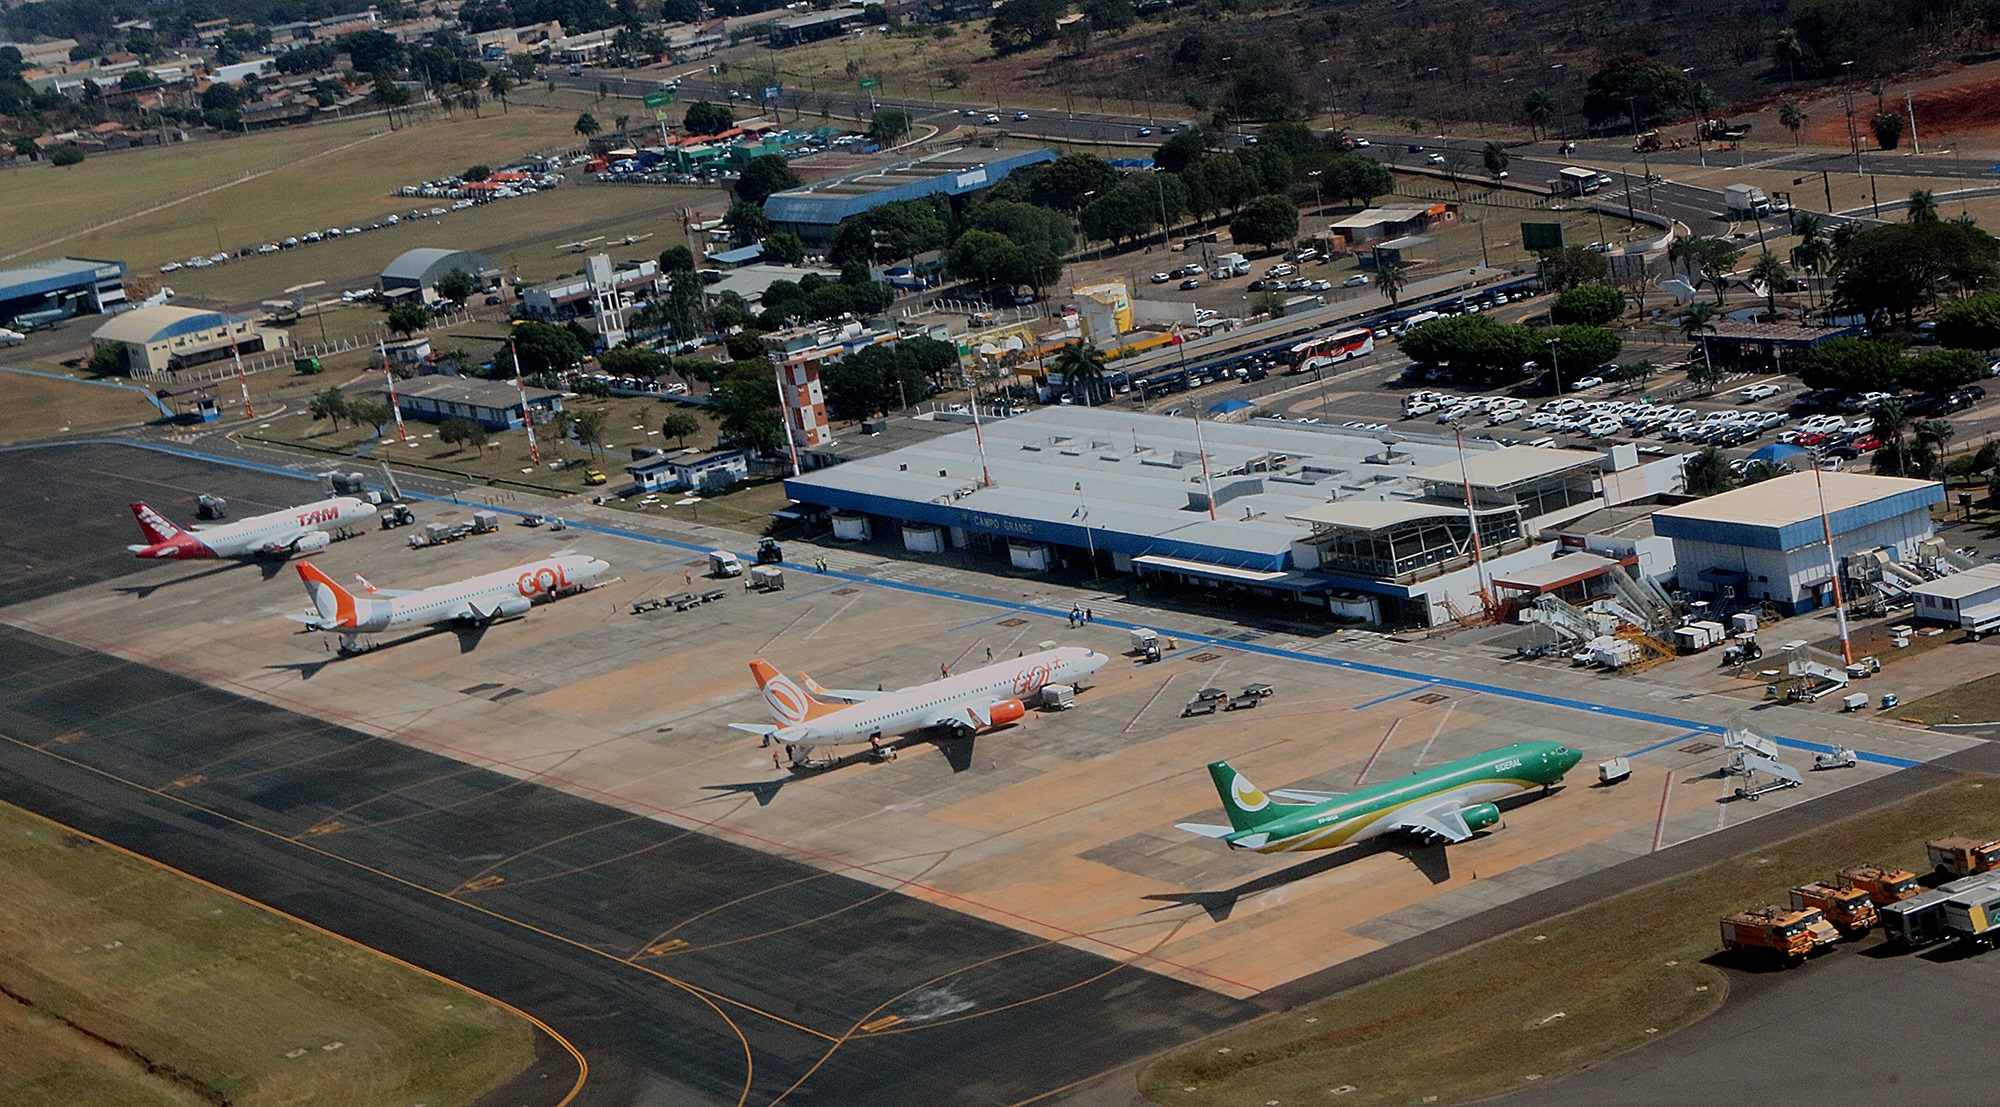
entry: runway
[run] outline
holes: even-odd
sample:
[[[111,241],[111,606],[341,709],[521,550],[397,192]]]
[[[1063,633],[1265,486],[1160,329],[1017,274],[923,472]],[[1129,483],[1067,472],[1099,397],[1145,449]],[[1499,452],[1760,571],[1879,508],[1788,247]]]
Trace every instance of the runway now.
[[[581,1103],[1018,1103],[1256,1013],[1259,1008],[840,876],[9,628],[0,630],[0,797],[413,962],[536,1014],[586,1055],[594,1072]]]

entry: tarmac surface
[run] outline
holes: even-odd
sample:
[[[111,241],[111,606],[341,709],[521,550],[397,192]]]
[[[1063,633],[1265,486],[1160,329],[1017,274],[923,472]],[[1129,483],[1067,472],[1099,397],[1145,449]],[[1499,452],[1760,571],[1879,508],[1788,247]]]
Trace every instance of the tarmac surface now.
[[[680,586],[692,552],[743,538],[679,533],[643,516],[567,504],[571,535],[516,528],[441,550],[409,552],[395,535],[337,543],[323,560],[404,587],[572,541],[609,554],[625,583],[498,626],[472,645],[424,635],[338,662],[277,616],[301,602],[296,585],[250,565],[141,566],[122,551],[137,532],[120,499],[135,484],[171,515],[197,491],[223,491],[242,515],[310,498],[310,483],[151,451],[81,446],[14,455],[0,507],[34,515],[0,567],[0,795],[460,980],[537,1015],[591,1060],[586,1102],[1020,1102],[1082,1084],[1086,1100],[1119,1084],[1095,1078],[1214,1028],[1422,960],[1560,902],[1587,902],[1671,858],[1781,831],[1821,798],[1906,786],[1914,774],[1889,771],[1980,743],[1852,719],[1778,711],[1767,725],[1864,750],[1865,766],[1747,806],[1694,785],[1722,756],[1714,740],[1732,707],[1648,676],[1607,681],[1540,666],[1524,671],[1467,648],[1206,622],[1097,593],[1100,626],[1057,631],[1074,589],[832,549],[830,579],[794,572],[792,590],[659,617],[626,614],[630,598]],[[774,774],[766,751],[721,725],[755,709],[740,659],[760,652],[849,686],[1048,637],[1116,653],[1139,620],[1180,630],[1185,648],[1157,667],[1115,659],[1073,711],[1032,718],[947,769],[930,749],[810,777]],[[1201,763],[1221,751],[1267,786],[1348,787],[1482,749],[1522,732],[1564,737],[1598,757],[1626,751],[1660,787],[1570,788],[1508,810],[1509,829],[1445,851],[1365,848],[1291,862],[1230,854],[1170,837],[1172,821],[1215,816]],[[1192,687],[1273,678],[1281,694],[1247,717],[1175,718]],[[452,518],[470,505],[447,501],[418,511]],[[550,1049],[543,1065],[554,1081],[568,1058]]]

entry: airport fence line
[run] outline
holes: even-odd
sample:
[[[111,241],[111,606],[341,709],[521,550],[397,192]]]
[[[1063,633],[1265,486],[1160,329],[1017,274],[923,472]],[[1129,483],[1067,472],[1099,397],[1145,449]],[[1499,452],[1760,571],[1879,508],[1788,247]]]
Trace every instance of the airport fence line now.
[[[291,366],[298,360],[332,356],[360,349],[372,349],[388,337],[386,324],[377,323],[380,333],[291,345],[242,355],[243,372],[248,375]],[[234,359],[223,359],[165,373],[154,379],[164,379],[174,384],[210,382],[234,377],[237,371]],[[485,315],[469,310],[438,317],[427,330],[442,330],[471,323],[489,321]],[[379,360],[371,359],[370,367],[380,368]]]

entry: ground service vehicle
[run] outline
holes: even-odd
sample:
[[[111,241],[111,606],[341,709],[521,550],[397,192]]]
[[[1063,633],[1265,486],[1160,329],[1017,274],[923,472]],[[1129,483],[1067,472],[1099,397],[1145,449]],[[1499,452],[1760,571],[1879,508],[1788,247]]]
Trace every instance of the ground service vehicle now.
[[[1774,906],[1763,906],[1725,917],[1720,922],[1721,939],[1726,950],[1778,958],[1789,962],[1801,960],[1816,950],[1838,940],[1839,934],[1818,909],[1791,909]]]
[[[1559,170],[1557,177],[1550,181],[1550,191],[1556,195],[1571,196],[1580,196],[1594,193],[1600,189],[1599,176],[1595,171],[1577,167],[1567,167]]]
[[[1865,933],[1879,921],[1877,910],[1866,892],[1857,889],[1839,888],[1820,881],[1793,887],[1789,894],[1791,905],[1795,910],[1818,909],[1834,927],[1849,936]]]
[[[1927,852],[1932,865],[1938,870],[1962,877],[1988,872],[2000,867],[2000,840],[1985,840],[1959,836],[1952,836],[1927,842]]]
[[[1977,944],[1990,946],[2000,939],[2000,884],[1988,884],[1950,897],[1943,902],[1942,909],[1944,930],[1950,936]]]
[[[1840,887],[1857,889],[1867,893],[1871,901],[1879,909],[1914,896],[1923,891],[1915,874],[1903,870],[1868,864],[1843,869],[1836,877],[1836,882]]]

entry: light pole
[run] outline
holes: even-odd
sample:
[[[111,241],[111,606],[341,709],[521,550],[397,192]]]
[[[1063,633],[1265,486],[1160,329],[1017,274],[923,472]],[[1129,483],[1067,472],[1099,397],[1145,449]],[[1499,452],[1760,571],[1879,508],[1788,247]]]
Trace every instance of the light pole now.
[[[1854,64],[1852,60],[1841,63],[1841,76],[1847,126],[1850,142],[1851,152],[1855,160],[1855,169],[1857,176],[1862,172],[1859,133],[1855,118],[1852,98],[1851,75],[1851,66]]]
[[[1559,338],[1551,337],[1544,341],[1549,350],[1551,363],[1551,368],[1556,392],[1559,397],[1563,391],[1561,383],[1558,353]]]
[[[1312,180],[1315,191],[1315,212],[1323,211],[1323,200],[1320,180],[1323,170],[1312,170],[1308,175]]]

